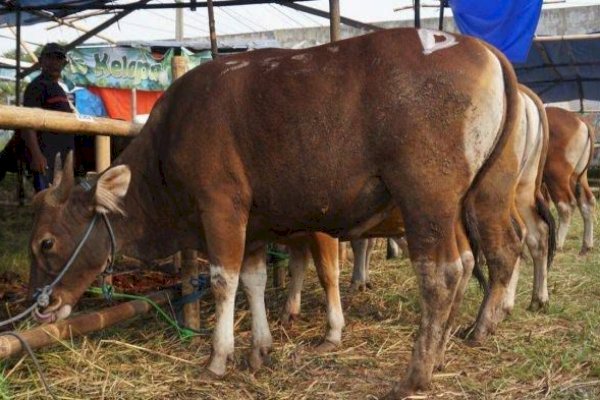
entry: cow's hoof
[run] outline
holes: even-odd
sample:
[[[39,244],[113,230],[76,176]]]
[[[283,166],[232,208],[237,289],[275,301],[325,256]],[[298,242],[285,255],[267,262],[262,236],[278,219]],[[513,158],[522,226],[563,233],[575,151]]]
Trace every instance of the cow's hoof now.
[[[200,373],[198,377],[199,382],[208,383],[216,382],[222,380],[225,376],[225,374],[219,375],[213,372],[207,368],[203,368]]]
[[[334,351],[338,348],[340,344],[339,343],[335,343],[331,341],[327,340],[326,340],[314,348],[314,352],[322,354],[323,353],[328,353]]]
[[[527,310],[531,312],[548,313],[549,309],[549,302],[547,301],[544,302],[540,300],[536,299],[532,299],[532,300]]]
[[[588,254],[592,249],[592,247],[591,247],[586,246],[582,247],[579,253],[579,256],[584,256]]]
[[[479,347],[485,342],[488,337],[494,333],[494,329],[488,327],[480,328],[476,328],[467,336],[465,341],[468,346],[473,347]]]
[[[295,322],[299,320],[299,314],[294,314],[285,312],[281,314],[280,321],[281,325],[286,328],[291,328]]]
[[[502,310],[505,316],[509,316],[511,315],[514,308],[514,303],[512,304],[503,304],[502,306]]]
[[[271,365],[270,348],[264,347],[258,348],[253,348],[248,355],[248,362],[250,369],[254,372],[260,370],[263,366],[267,366]]]
[[[353,292],[363,292],[368,288],[368,284],[366,282],[354,281],[351,284],[350,291]]]
[[[472,334],[475,328],[475,324],[474,323],[468,326],[467,326],[460,329],[456,332],[456,336],[464,340],[468,340]]]
[[[415,393],[415,391],[410,389],[406,387],[401,383],[396,383],[391,391],[385,395],[380,399],[385,400],[402,400],[407,398]]]

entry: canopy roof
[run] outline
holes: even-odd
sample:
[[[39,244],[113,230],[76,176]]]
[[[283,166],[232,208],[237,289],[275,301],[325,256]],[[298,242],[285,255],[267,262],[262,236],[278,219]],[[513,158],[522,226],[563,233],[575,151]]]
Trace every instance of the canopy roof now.
[[[575,111],[585,112],[600,111],[600,34],[540,38],[537,38],[532,46],[526,63],[515,65],[519,81],[534,90],[542,99],[546,103],[558,103],[562,106]]]

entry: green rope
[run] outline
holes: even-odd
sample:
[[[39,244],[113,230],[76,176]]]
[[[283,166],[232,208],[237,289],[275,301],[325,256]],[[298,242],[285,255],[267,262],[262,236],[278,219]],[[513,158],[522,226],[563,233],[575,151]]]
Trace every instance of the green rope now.
[[[149,298],[144,296],[121,293],[114,292],[112,285],[104,284],[101,288],[97,287],[88,288],[87,292],[96,295],[103,295],[106,293],[111,293],[112,298],[118,299],[137,300],[145,301],[146,302],[156,309],[160,316],[178,332],[180,339],[185,340],[199,335],[199,333],[189,328],[182,327],[173,319],[157,304]]]

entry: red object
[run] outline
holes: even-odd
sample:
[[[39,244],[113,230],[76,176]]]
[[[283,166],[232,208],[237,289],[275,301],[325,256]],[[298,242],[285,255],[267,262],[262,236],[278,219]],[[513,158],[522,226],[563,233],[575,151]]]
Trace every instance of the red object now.
[[[91,92],[101,97],[108,114],[109,118],[132,121],[132,91],[128,89],[116,89],[110,88],[88,87]],[[155,103],[163,92],[159,91],[148,91],[136,90],[137,102],[137,114],[149,114]]]

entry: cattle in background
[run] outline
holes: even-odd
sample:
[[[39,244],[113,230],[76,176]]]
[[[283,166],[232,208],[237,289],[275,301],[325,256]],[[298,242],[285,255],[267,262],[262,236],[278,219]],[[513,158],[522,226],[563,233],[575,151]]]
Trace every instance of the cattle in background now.
[[[71,160],[57,178],[58,184],[35,199],[35,222],[30,242],[32,259],[31,288],[48,283],[73,251],[76,241],[96,212],[109,214],[121,253],[144,259],[160,258],[187,247],[208,253],[216,313],[213,348],[207,372],[220,376],[226,373],[226,361],[234,349],[234,299],[240,277],[253,311],[253,353],[264,357],[271,347],[266,314],[254,311],[265,307],[262,294],[266,282],[265,243],[297,232],[318,231],[344,237],[358,237],[385,219],[387,211],[397,204],[406,223],[407,241],[421,291],[421,324],[406,375],[394,386],[389,398],[402,398],[429,385],[435,365],[440,365],[451,325],[474,262],[466,235],[484,251],[490,270],[490,286],[472,336],[477,340],[485,338],[504,317],[502,302],[520,252],[520,241],[510,221],[520,164],[515,151],[521,146],[517,128],[522,111],[515,74],[504,55],[475,38],[422,29],[388,30],[304,50],[263,49],[219,59],[199,66],[174,82],[155,106],[140,135],[103,174],[94,179],[92,189],[74,185]],[[50,305],[39,314],[42,319],[66,318],[85,289],[106,266],[109,255],[109,235],[102,226],[96,226],[79,257],[54,290]]]
[[[569,227],[573,211],[577,205],[582,216],[584,223],[583,241],[580,254],[584,254],[593,248],[593,230],[594,210],[596,201],[587,181],[587,171],[593,156],[594,146],[594,133],[592,127],[578,118],[575,113],[556,107],[546,107],[550,130],[550,141],[547,162],[544,171],[544,180],[549,196],[556,206],[559,217],[557,244],[559,249],[563,248]]]

